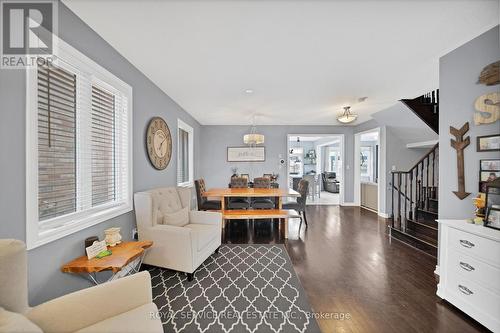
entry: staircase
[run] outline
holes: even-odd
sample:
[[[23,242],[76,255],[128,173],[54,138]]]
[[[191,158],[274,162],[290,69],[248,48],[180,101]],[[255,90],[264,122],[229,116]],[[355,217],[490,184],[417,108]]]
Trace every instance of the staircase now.
[[[403,99],[400,101],[407,106],[423,121],[432,129],[439,135],[439,89],[413,99]]]
[[[392,171],[392,207],[390,233],[392,237],[421,250],[434,257],[437,257],[438,227],[436,220],[438,216],[438,157],[439,149],[437,144],[408,171]]]

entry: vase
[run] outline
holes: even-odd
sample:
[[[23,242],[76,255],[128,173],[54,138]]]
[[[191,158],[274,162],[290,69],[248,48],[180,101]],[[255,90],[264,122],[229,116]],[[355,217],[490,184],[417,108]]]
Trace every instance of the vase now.
[[[121,228],[117,227],[107,229],[104,231],[105,235],[105,240],[107,245],[113,247],[121,243],[122,235],[121,237],[120,232]]]

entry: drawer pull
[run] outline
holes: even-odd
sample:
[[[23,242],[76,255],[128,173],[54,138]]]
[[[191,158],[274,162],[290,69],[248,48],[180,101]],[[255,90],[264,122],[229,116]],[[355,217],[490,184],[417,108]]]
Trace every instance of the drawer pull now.
[[[471,295],[474,293],[471,290],[466,287],[462,285],[458,285],[459,289],[463,294],[467,295]]]
[[[463,268],[465,270],[470,272],[471,271],[475,270],[475,268],[469,264],[464,262],[461,262],[459,263],[462,269]]]
[[[467,240],[460,240],[460,244],[465,247],[467,248],[471,248],[475,246],[475,244]]]

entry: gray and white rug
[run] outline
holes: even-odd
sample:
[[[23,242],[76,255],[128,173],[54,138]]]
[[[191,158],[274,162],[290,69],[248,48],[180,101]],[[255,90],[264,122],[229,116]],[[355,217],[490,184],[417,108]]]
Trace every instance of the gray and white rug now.
[[[321,332],[315,320],[311,315],[311,310],[302,287],[294,271],[284,245],[230,245],[226,244],[221,246],[218,254],[214,254],[199,267],[195,273],[193,281],[188,282],[185,274],[155,267],[149,269],[152,277],[153,297],[161,316],[165,332],[254,332],[258,333],[265,332]]]

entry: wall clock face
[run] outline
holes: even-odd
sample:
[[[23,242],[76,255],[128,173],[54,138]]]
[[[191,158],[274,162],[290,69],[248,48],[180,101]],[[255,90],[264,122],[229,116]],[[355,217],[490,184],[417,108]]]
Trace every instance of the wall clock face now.
[[[146,136],[146,145],[149,158],[152,164],[156,169],[161,170],[165,169],[168,165],[170,161],[172,152],[172,143],[171,134],[165,121],[159,117],[155,117],[149,123]]]

